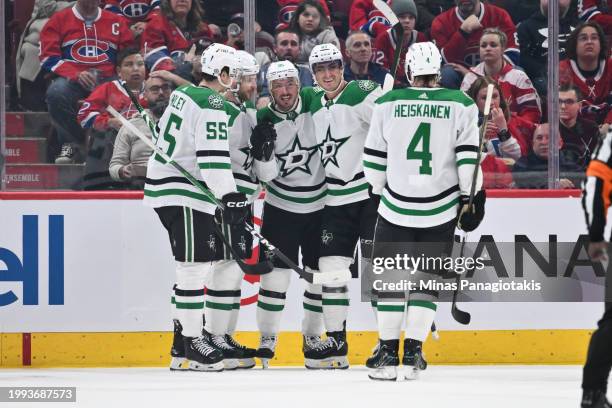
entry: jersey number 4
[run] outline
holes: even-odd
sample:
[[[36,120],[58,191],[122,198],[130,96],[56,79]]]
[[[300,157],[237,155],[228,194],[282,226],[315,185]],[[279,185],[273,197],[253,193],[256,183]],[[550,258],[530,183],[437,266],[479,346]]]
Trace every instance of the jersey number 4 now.
[[[406,156],[407,160],[419,160],[421,163],[419,169],[419,174],[424,175],[432,175],[432,169],[431,165],[432,155],[430,151],[430,142],[431,124],[429,123],[422,122],[418,127],[408,146]],[[421,150],[417,150],[420,144],[421,146]]]
[[[167,142],[168,146],[166,150],[167,155],[171,157],[175,149],[176,145],[176,132],[180,131],[182,123],[182,118],[177,115],[172,113],[164,130],[163,137],[163,141]],[[156,155],[154,159],[162,163],[165,163],[165,161],[160,155]]]

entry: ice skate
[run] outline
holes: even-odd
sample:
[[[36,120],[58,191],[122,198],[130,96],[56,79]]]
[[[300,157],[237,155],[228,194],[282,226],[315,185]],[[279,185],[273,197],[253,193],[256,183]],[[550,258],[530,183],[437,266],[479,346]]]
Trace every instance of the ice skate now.
[[[584,390],[582,399],[581,404],[581,408],[612,408],[612,404],[607,400],[605,392],[602,390]]]
[[[399,340],[379,340],[378,345],[374,350],[374,354],[366,361],[366,367],[370,369],[368,375],[369,378],[374,380],[389,381],[396,381],[399,363],[398,348],[399,350]]]
[[[174,318],[173,322],[174,326],[173,343],[171,349],[171,357],[170,370],[175,371],[185,371],[189,369],[187,364],[183,364],[186,362],[185,353],[185,348],[182,333],[182,326],[178,320]]]
[[[224,367],[223,360],[223,354],[208,342],[208,339],[203,336],[199,337],[183,337],[185,353],[185,357],[189,363],[189,369],[195,371],[223,371]]]
[[[346,331],[339,331],[337,332],[328,332],[326,339],[321,341],[308,343],[306,339],[304,341],[304,348],[305,366],[309,369],[347,369],[349,365],[347,357],[348,349],[348,345],[346,341]]]
[[[404,376],[406,380],[413,380],[418,379],[420,371],[427,369],[427,363],[424,358],[422,350],[422,342],[417,340],[409,339],[404,339],[404,353],[402,363],[404,366]]]
[[[261,360],[263,370],[269,368],[269,361],[274,357],[275,353],[275,349],[278,339],[276,335],[261,335],[260,340],[260,344],[256,352],[256,356]]]
[[[227,342],[224,335],[215,335],[203,330],[203,336],[208,339],[209,343],[216,349],[222,353],[223,357],[223,364],[225,370],[233,370],[238,368],[239,364],[239,359],[243,357],[241,351],[233,347],[229,344]]]
[[[247,347],[241,344],[230,335],[226,333],[225,339],[228,344],[241,352],[242,357],[238,359],[238,369],[249,369],[254,367],[255,365],[256,350],[252,348]]]

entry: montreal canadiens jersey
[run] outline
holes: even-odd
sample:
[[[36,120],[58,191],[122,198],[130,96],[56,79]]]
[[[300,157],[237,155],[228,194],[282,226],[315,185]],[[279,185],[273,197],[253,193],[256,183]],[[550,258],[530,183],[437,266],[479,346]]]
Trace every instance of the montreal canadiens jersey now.
[[[132,33],[122,17],[110,12],[99,9],[97,17],[92,21],[86,22],[73,5],[54,14],[45,25],[40,34],[40,59],[43,69],[73,80],[77,78],[80,72],[92,69],[100,70],[100,79],[111,77],[115,75],[115,63],[117,54],[121,49],[134,46],[135,44]]]
[[[431,37],[441,51],[444,62],[449,62],[462,64],[468,67],[476,66],[480,61],[479,44],[484,28],[497,27],[506,34],[508,43],[505,54],[514,64],[518,63],[519,53],[516,38],[516,28],[510,16],[504,9],[481,2],[478,18],[482,28],[474,31],[465,37],[460,28],[464,20],[459,14],[456,6],[435,17],[431,26]]]
[[[266,192],[265,201],[271,205],[293,213],[309,213],[322,209],[325,203],[326,189],[325,172],[322,165],[315,133],[313,118],[307,108],[311,100],[315,95],[313,88],[303,88],[300,92],[296,109],[287,113],[280,112],[270,105],[257,112],[257,123],[273,123],[278,137],[275,142],[275,177],[266,182]]]
[[[155,141],[156,145],[166,152],[171,158],[202,183],[219,199],[227,193],[237,191],[231,168],[228,139],[228,116],[225,110],[225,98],[209,88],[186,85],[178,88],[171,95],[169,105],[159,121],[159,134]],[[144,194],[144,203],[152,207],[173,206],[186,206],[205,213],[214,214],[216,207],[206,195],[188,181],[180,172],[154,153],[149,159]]]
[[[252,131],[255,125],[256,117],[256,111],[253,105],[250,101],[242,105],[238,105],[228,100],[225,106],[226,111],[229,116],[228,124],[229,126],[229,144],[231,164],[233,175],[239,192],[245,193],[250,202],[254,200],[259,196],[260,188],[257,178],[253,175],[252,168],[253,160],[250,154],[249,142]]]
[[[461,91],[441,88],[406,88],[389,92],[377,100],[365,146],[363,160],[366,177],[374,192],[382,195],[378,213],[390,223],[406,227],[425,228],[443,224],[456,218],[460,195],[469,195],[474,171],[476,165],[479,140],[478,124],[478,110],[473,100]],[[482,173],[480,170],[476,190],[480,189],[482,182]]]
[[[122,15],[129,20],[130,24],[146,20],[149,13],[153,8],[159,8],[160,0],[107,0],[106,2],[105,9],[114,13]]]
[[[110,105],[114,108],[126,118],[130,119],[139,112],[133,104],[130,97],[117,79],[102,84],[96,88],[83,102],[77,114],[77,120],[81,126],[86,129],[91,128],[102,131],[109,130],[108,122],[111,116],[106,110],[106,107]],[[145,107],[147,104],[142,91],[138,95],[140,104]]]
[[[333,100],[327,101],[322,90],[318,90],[313,96],[309,108],[315,124],[315,132],[323,166],[325,170],[328,189],[326,200],[326,205],[337,206],[368,199],[368,184],[364,176],[362,160],[358,159],[362,156],[366,136],[370,125],[371,117],[376,99],[382,95],[382,90],[378,84],[372,81],[365,81],[359,80],[349,82],[341,93]]]

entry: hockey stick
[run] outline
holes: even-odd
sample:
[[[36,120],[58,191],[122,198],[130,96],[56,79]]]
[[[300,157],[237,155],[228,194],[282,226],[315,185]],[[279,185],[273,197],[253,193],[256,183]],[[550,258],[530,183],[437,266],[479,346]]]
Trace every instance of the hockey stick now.
[[[404,29],[398,18],[389,6],[389,5],[382,0],[374,0],[373,3],[375,7],[379,10],[390,23],[394,31],[397,38],[397,42],[391,67],[391,76],[386,76],[382,88],[385,93],[393,89],[396,77],[397,66],[398,66],[404,40]]]
[[[107,110],[134,134],[158,155],[159,155],[182,174],[189,181],[204,194],[219,208],[223,211],[225,207],[206,187],[179,164],[170,158],[162,149],[157,146],[138,129],[131,123],[116,111],[112,106],[108,106]],[[244,228],[270,250],[276,256],[309,283],[318,284],[324,284],[334,282],[345,279],[344,274],[332,272],[326,273],[314,273],[303,270],[293,262],[250,225],[245,223]],[[256,268],[269,268],[268,264],[265,262],[256,265],[261,265]],[[248,269],[255,265],[247,265]]]
[[[494,86],[490,83],[487,88],[487,91],[483,113],[484,118],[479,131],[479,147],[477,152],[476,165],[474,170],[468,203],[468,211],[471,211],[476,191],[476,184],[478,177],[478,171],[479,171],[485,132],[490,112],[491,103]],[[457,287],[454,292],[451,310],[451,314],[458,323],[466,325],[470,323],[471,319],[470,313],[459,309],[457,305],[457,300],[460,284],[460,275],[457,275],[456,280]],[[467,239],[467,233],[464,233],[461,242],[460,257],[463,257],[464,252]],[[458,221],[459,229],[461,224],[461,215]]]

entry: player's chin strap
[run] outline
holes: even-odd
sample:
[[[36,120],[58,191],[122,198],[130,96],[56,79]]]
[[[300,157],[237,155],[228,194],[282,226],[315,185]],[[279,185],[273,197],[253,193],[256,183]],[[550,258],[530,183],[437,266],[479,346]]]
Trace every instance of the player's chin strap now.
[[[147,145],[152,151],[160,156],[177,170],[193,185],[197,188],[214,204],[223,211],[226,207],[215,196],[215,195],[190,173],[179,164],[168,156],[168,154],[158,147],[137,128],[109,105],[106,110],[117,119],[131,132]],[[260,243],[268,248],[279,260],[283,262],[296,272],[309,283],[318,284],[323,284],[337,282],[345,279],[344,275],[325,274],[308,272],[304,270],[297,265],[249,224],[245,223],[244,228],[256,238]],[[151,126],[153,122],[132,93],[128,93],[133,103],[137,108],[140,114],[151,129],[154,136],[158,134],[156,125]],[[241,267],[251,268],[256,267],[265,270],[265,273],[269,273],[272,269],[271,264],[265,262],[252,265],[242,264]],[[250,274],[263,274],[261,270],[251,272],[244,272]],[[236,257],[236,261],[240,263],[240,258]],[[215,225],[216,230],[220,228]],[[224,237],[222,231],[220,236]],[[231,249],[231,243],[228,247]]]

